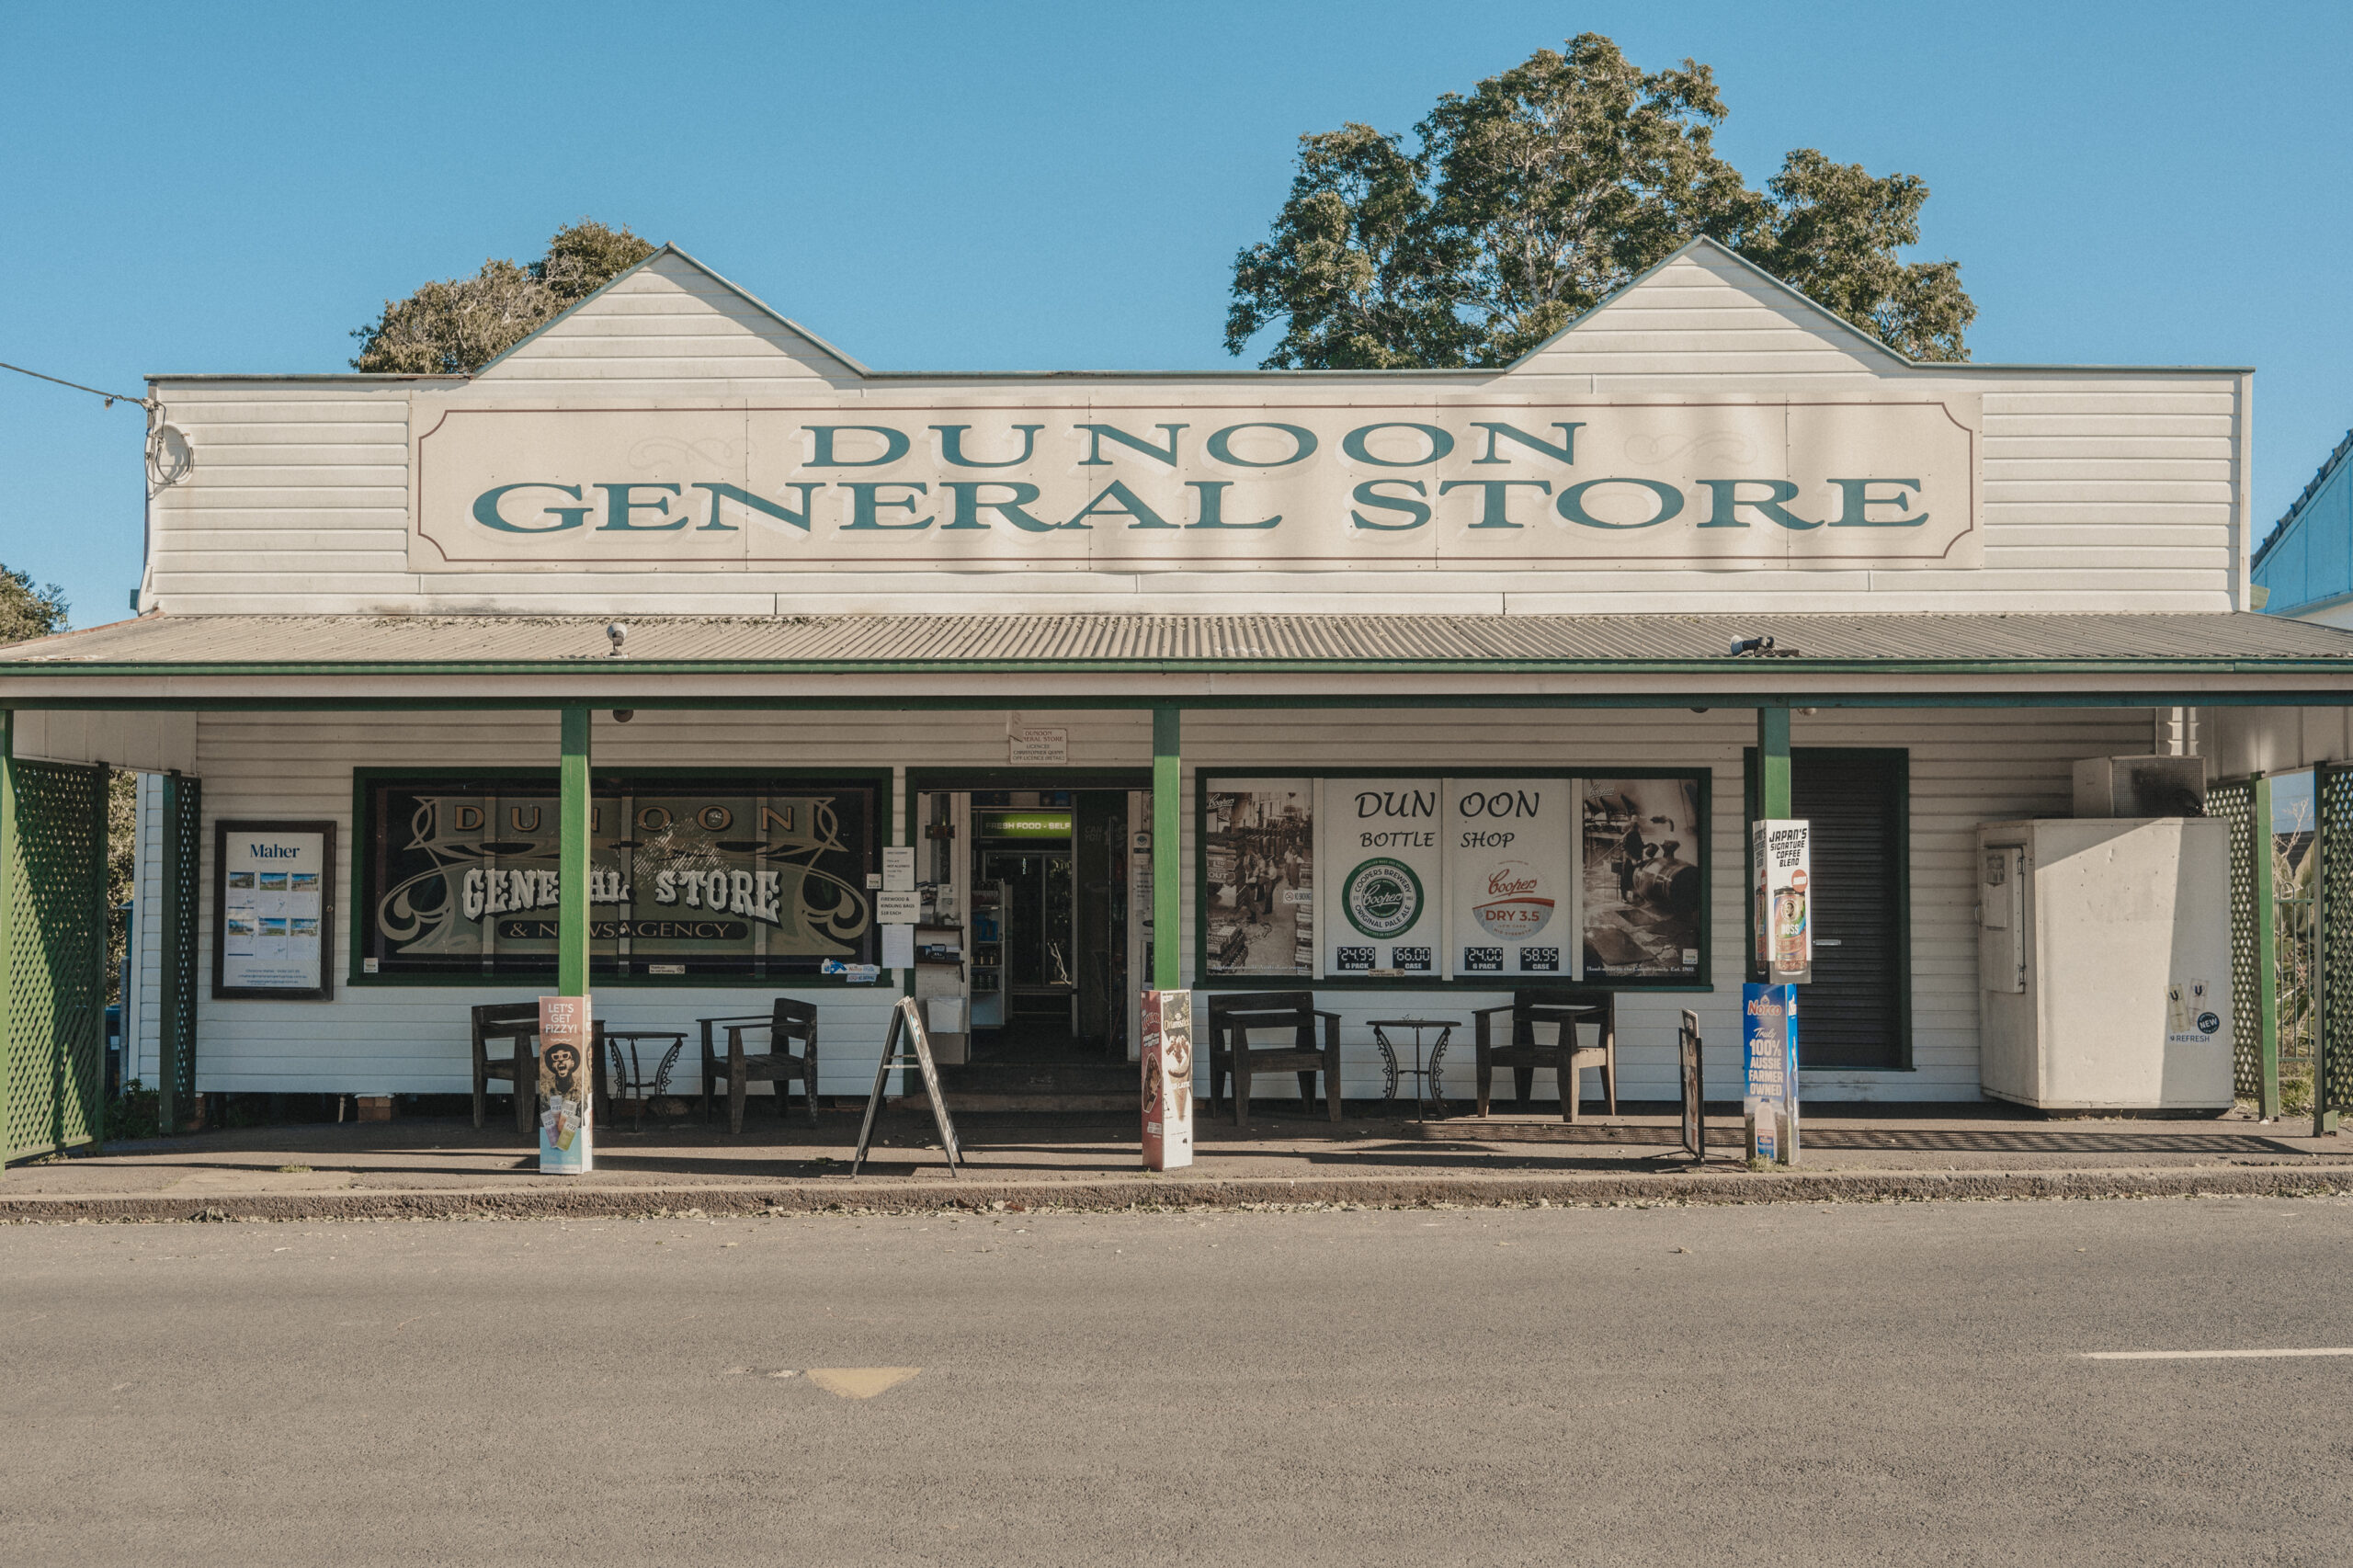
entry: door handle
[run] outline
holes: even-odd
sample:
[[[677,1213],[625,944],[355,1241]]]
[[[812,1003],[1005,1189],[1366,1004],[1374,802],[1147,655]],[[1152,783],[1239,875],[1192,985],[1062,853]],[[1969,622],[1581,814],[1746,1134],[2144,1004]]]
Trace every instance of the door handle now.
[[[1832,939],[1816,937],[1813,945],[1816,947],[1835,948],[1843,946],[1843,939]]]

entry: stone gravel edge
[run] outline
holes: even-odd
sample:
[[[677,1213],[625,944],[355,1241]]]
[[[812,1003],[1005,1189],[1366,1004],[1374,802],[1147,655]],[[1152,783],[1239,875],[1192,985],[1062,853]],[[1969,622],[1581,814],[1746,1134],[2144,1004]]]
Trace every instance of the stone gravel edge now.
[[[953,1209],[1090,1211],[1353,1206],[1369,1208],[1595,1206],[1653,1202],[1719,1204],[2256,1197],[2304,1199],[2353,1194],[2353,1164],[2317,1169],[2279,1167],[2073,1171],[1823,1174],[1754,1173],[1599,1177],[1431,1177],[1393,1176],[1206,1179],[1139,1176],[1040,1182],[971,1179],[917,1182],[467,1190],[347,1190],[326,1192],[0,1199],[0,1222],[63,1223],[115,1221],[601,1218],[646,1216],[935,1212]]]

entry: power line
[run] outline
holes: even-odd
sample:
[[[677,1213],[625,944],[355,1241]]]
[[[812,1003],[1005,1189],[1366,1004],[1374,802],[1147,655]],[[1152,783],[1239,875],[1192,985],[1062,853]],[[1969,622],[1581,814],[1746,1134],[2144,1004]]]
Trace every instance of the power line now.
[[[6,369],[102,397],[109,409],[118,401],[131,403],[142,407],[153,407],[148,399],[129,394],[114,393],[29,369],[26,368],[0,361],[0,369]]]

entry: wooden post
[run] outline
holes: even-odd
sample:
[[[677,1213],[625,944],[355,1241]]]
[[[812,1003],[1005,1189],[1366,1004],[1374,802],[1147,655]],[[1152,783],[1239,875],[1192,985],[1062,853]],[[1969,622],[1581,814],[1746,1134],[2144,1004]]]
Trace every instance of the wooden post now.
[[[568,708],[562,710],[562,748],[560,803],[558,994],[567,996],[586,995],[589,972],[590,889],[590,709]]]
[[[1154,990],[1179,990],[1184,986],[1181,861],[1182,792],[1180,746],[1180,710],[1172,704],[1154,708],[1153,856],[1154,932],[1152,985]]]
[[[1760,707],[1757,710],[1758,812],[1759,819],[1784,819],[1793,816],[1790,793],[1790,711],[1784,707]]]

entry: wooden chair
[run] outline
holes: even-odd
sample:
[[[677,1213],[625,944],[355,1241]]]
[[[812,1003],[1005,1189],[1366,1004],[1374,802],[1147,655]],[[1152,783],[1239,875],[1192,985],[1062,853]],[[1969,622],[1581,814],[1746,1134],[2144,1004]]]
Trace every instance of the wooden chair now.
[[[472,1123],[478,1131],[484,1126],[490,1079],[506,1078],[513,1087],[515,1121],[517,1133],[529,1135],[537,1097],[539,1006],[536,1001],[482,1005],[472,1007]],[[492,1057],[489,1044],[495,1040],[508,1042],[507,1055]]]
[[[534,1002],[482,1005],[472,1008],[473,1124],[477,1130],[484,1126],[489,1079],[505,1078],[512,1085],[516,1124],[518,1134],[533,1136],[533,1119],[538,1106],[538,1057],[539,1006]],[[594,1021],[588,1052],[596,1117],[600,1122],[610,1114],[604,1058],[606,1048],[602,1021]],[[507,1055],[492,1057],[488,1046],[494,1040],[509,1041]]]
[[[1617,1117],[1615,1001],[1613,993],[1595,990],[1529,990],[1516,992],[1512,1004],[1475,1011],[1477,1115],[1489,1115],[1493,1071],[1499,1066],[1511,1068],[1519,1108],[1527,1109],[1536,1068],[1551,1068],[1555,1072],[1563,1121],[1580,1121],[1580,1073],[1586,1067],[1599,1068],[1609,1118]],[[1510,1034],[1507,1043],[1495,1044],[1491,1020],[1498,1014],[1510,1016]],[[1588,1023],[1597,1028],[1597,1043],[1588,1046],[1579,1043],[1578,1028]],[[1556,1030],[1552,1041],[1539,1043],[1535,1031],[1545,1025]]]
[[[807,1114],[812,1126],[818,1124],[817,1088],[818,1052],[816,1007],[813,1004],[782,997],[776,999],[771,1015],[700,1018],[702,1115],[709,1121],[714,1080],[725,1077],[732,1134],[741,1135],[748,1084],[754,1081],[773,1083],[780,1119],[785,1113],[784,1085],[797,1077],[803,1086]],[[745,1051],[745,1033],[767,1031],[767,1050],[752,1055]],[[726,1039],[724,1053],[718,1049],[713,1031],[724,1028]],[[793,1054],[789,1048],[798,1043],[801,1053]]]
[[[1211,1110],[1215,1114],[1223,1080],[1232,1075],[1235,1126],[1247,1126],[1252,1076],[1260,1072],[1297,1071],[1302,1104],[1313,1098],[1315,1074],[1323,1074],[1328,1119],[1336,1123],[1343,1119],[1338,1014],[1314,1009],[1312,992],[1251,994],[1210,993],[1208,1024]],[[1290,1029],[1290,1041],[1279,1047],[1255,1049],[1249,1045],[1250,1030]],[[1315,1043],[1319,1021],[1323,1043]]]

